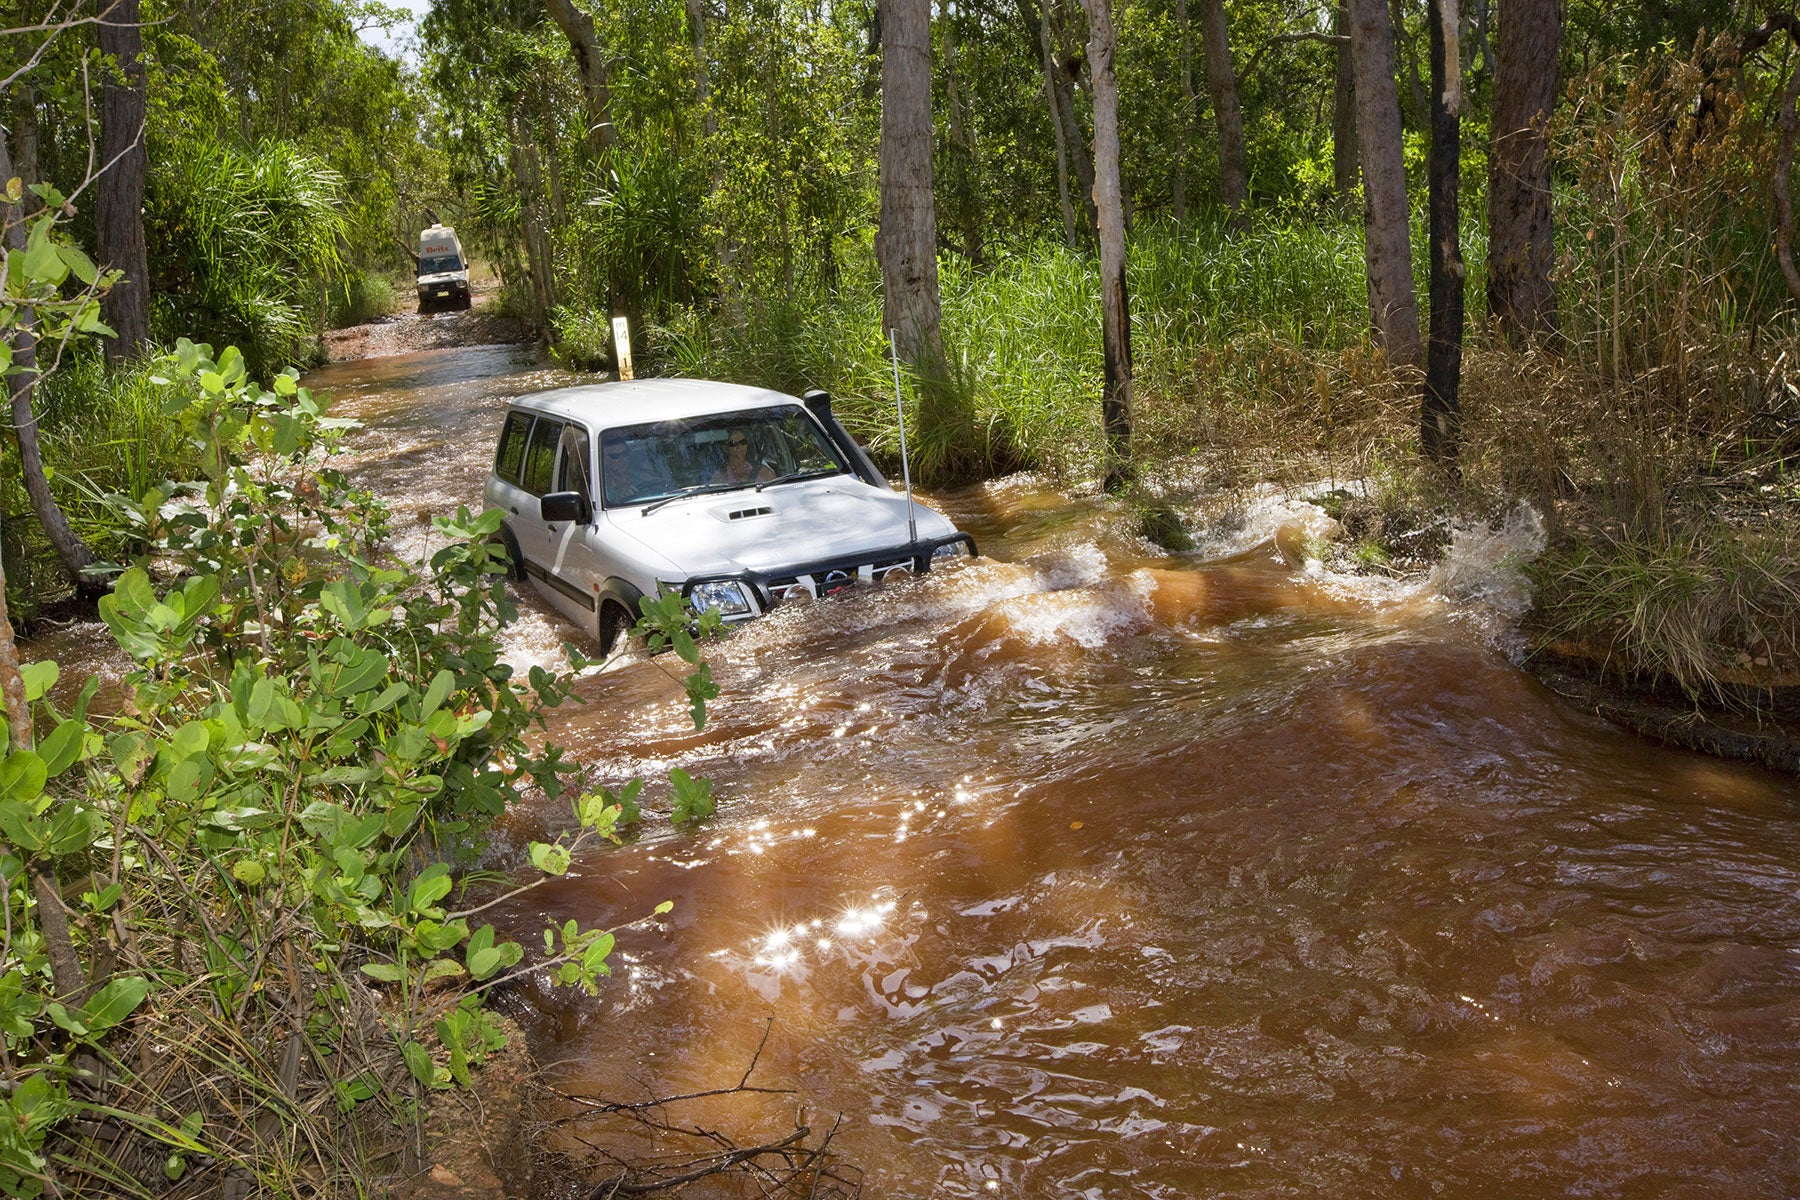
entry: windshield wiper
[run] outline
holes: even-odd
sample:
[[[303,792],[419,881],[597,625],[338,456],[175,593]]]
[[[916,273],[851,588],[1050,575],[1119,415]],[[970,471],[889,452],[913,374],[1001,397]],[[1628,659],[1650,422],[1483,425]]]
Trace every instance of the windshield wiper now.
[[[806,479],[833,475],[841,473],[841,468],[818,468],[793,472],[760,482],[755,485],[755,491],[760,492],[766,487]]]
[[[694,485],[677,490],[650,503],[643,508],[641,515],[646,516],[657,509],[676,500],[696,495],[740,489],[743,484],[731,483]]]

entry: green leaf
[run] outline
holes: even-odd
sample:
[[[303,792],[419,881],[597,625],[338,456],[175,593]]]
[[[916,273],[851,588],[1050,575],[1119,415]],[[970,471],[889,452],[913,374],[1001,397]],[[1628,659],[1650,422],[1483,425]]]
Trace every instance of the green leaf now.
[[[91,810],[71,805],[64,805],[56,810],[52,818],[45,848],[50,855],[59,856],[77,853],[91,846],[103,836],[106,827],[99,814]]]
[[[672,911],[674,907],[674,902],[665,900],[657,905],[653,911],[653,915],[660,916]]]
[[[259,886],[266,877],[266,869],[261,862],[254,859],[240,859],[232,865],[231,873],[235,879],[251,887]]]
[[[37,701],[54,685],[59,676],[59,667],[55,661],[39,661],[20,664],[20,673],[25,686],[26,699],[28,703]]]
[[[61,1003],[53,1001],[46,1006],[46,1011],[55,1025],[78,1038],[85,1038],[89,1036],[89,1029]]]
[[[434,863],[416,877],[409,890],[407,907],[411,913],[424,913],[450,892],[453,885],[448,866],[442,863]]]
[[[83,720],[70,719],[61,722],[38,746],[38,751],[44,762],[46,772],[49,777],[55,777],[72,765],[81,757],[87,730],[86,724]]]
[[[32,808],[17,800],[0,799],[0,834],[14,847],[28,855],[34,855],[44,849],[48,835],[48,825],[38,817]]]
[[[78,247],[71,245],[58,246],[58,252],[63,262],[77,277],[84,286],[92,286],[98,278],[98,271],[91,259]]]
[[[679,768],[671,770],[670,777],[675,795],[672,820],[679,825],[706,818],[714,814],[716,806],[711,796],[712,782],[708,779],[695,779]]]
[[[423,1045],[415,1041],[409,1040],[402,1044],[402,1053],[408,1067],[415,1080],[425,1087],[433,1087],[436,1079],[436,1068],[429,1052]]]
[[[53,215],[47,212],[44,216],[34,221],[31,228],[24,257],[23,268],[33,281],[59,286],[67,277],[69,270],[50,235],[54,223]]]
[[[145,1000],[151,990],[148,978],[137,976],[126,976],[113,979],[89,1000],[82,1010],[83,1021],[94,1034],[99,1034],[123,1021]]]
[[[454,685],[454,675],[446,669],[438,672],[431,682],[421,703],[420,717],[421,721],[440,707],[449,695]]]
[[[0,761],[0,798],[28,803],[40,796],[49,777],[45,761],[34,751],[22,749],[13,751]]]
[[[529,848],[530,861],[537,869],[551,875],[559,876],[566,873],[570,864],[570,855],[568,849],[562,845],[532,842]]]
[[[363,974],[379,981],[390,983],[399,983],[405,975],[399,965],[384,963],[370,963],[362,965],[360,969]]]

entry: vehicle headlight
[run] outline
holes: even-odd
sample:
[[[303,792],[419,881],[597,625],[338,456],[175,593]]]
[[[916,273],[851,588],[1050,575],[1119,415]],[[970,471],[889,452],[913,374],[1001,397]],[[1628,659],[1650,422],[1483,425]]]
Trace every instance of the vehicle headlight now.
[[[934,548],[931,558],[934,560],[963,557],[970,555],[971,551],[967,542],[959,539],[941,544]]]
[[[717,607],[723,616],[745,615],[752,611],[742,583],[735,581],[714,581],[695,584],[690,593],[690,602],[696,610],[701,612]]]

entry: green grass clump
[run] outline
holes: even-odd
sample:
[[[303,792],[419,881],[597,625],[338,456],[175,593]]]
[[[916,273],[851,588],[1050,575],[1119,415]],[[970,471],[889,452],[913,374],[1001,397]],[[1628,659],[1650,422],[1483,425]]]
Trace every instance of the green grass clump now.
[[[1744,530],[1715,522],[1654,537],[1607,531],[1577,535],[1552,548],[1534,569],[1539,591],[1538,621],[1546,640],[1600,658],[1622,673],[1667,678],[1695,696],[1715,689],[1720,682],[1791,675],[1800,664],[1800,551],[1789,530]]]
[[[192,478],[199,470],[195,452],[162,410],[163,387],[153,382],[148,362],[110,370],[97,353],[85,353],[64,363],[35,389],[40,445],[53,492],[75,531],[101,561],[123,562],[143,549],[100,500],[113,491],[137,498],[166,478]],[[9,608],[18,619],[31,620],[45,603],[68,593],[68,584],[33,512],[19,472],[18,455],[8,453],[0,467],[0,495]]]
[[[328,305],[327,321],[330,328],[341,329],[366,323],[398,311],[402,306],[401,294],[395,282],[384,275],[365,271],[355,271],[325,286]]]

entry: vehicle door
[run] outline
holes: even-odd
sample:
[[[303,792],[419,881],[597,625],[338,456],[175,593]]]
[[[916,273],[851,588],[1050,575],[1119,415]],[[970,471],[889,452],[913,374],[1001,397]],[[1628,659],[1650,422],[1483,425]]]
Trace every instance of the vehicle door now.
[[[546,584],[554,591],[553,601],[579,623],[586,624],[591,618],[602,575],[596,574],[594,526],[593,515],[596,507],[591,439],[586,428],[572,421],[564,426],[559,437],[554,486],[556,492],[574,492],[588,499],[589,521],[546,522],[548,549]]]
[[[537,501],[524,487],[524,472],[527,448],[536,414],[526,409],[512,409],[506,416],[499,441],[493,475],[487,489],[486,502],[504,510],[506,524],[523,555],[525,543],[530,537],[529,527],[537,519]]]
[[[551,529],[542,518],[539,500],[553,490],[556,458],[564,425],[562,420],[538,414],[527,439],[520,475],[519,496],[512,525],[527,571],[533,578],[541,581],[551,556]]]

